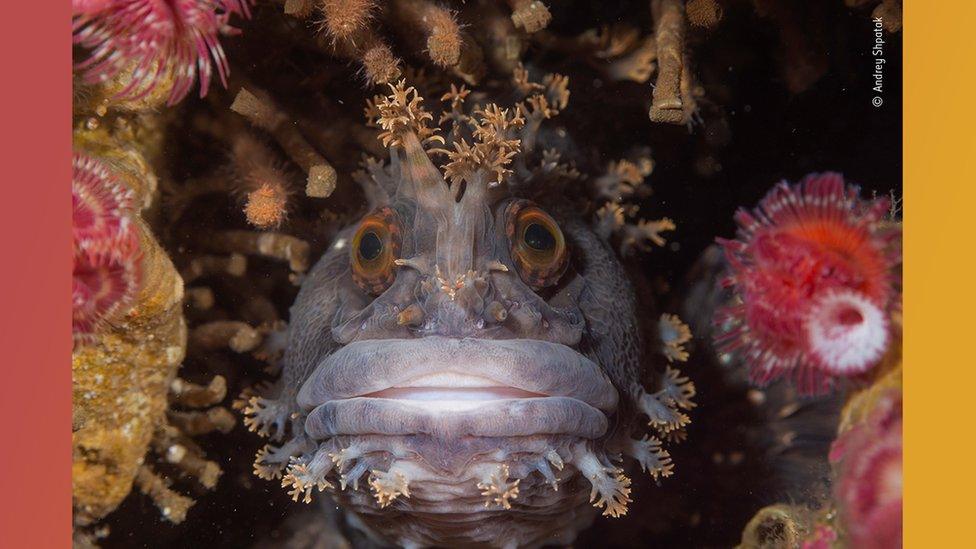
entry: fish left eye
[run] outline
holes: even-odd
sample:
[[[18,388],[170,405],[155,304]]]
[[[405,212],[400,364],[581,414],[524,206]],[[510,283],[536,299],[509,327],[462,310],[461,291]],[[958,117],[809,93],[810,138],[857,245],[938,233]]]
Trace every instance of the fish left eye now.
[[[382,241],[374,230],[368,230],[363,235],[360,241],[358,252],[361,259],[367,261],[373,260],[382,253],[384,246]]]
[[[523,281],[535,290],[556,284],[568,265],[568,255],[564,236],[557,222],[548,214],[530,201],[519,200],[509,204],[506,210],[506,232],[509,239],[511,257]]]
[[[361,223],[354,236],[350,248],[350,258],[353,280],[363,291],[377,296],[390,287],[395,279],[395,261],[399,256],[401,242],[399,220],[395,211],[388,207],[384,207],[366,216]]]
[[[556,238],[553,234],[550,229],[539,223],[534,222],[527,225],[523,233],[522,237],[526,244],[531,248],[538,251],[543,252],[549,251],[554,249],[556,245]]]

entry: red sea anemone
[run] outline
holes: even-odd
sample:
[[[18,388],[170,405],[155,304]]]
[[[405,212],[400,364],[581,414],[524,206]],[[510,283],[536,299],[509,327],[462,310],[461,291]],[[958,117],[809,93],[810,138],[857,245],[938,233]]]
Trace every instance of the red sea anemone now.
[[[159,84],[172,83],[167,103],[174,104],[186,97],[199,72],[201,97],[206,95],[215,64],[221,82],[226,86],[229,66],[217,36],[235,31],[228,22],[231,13],[249,17],[249,0],[73,0],[73,25],[74,43],[90,50],[90,56],[76,65],[84,81],[91,83],[104,81],[127,69],[133,70],[131,81],[118,93],[119,97],[138,99],[153,91]]]
[[[140,279],[140,259],[138,235],[132,221],[132,195],[105,164],[85,155],[76,153],[73,158],[73,175],[72,188],[74,255],[72,291],[73,317],[73,333],[76,341],[83,341],[90,337],[99,325],[114,318],[130,305],[137,292]]]
[[[751,213],[741,209],[735,216],[739,227],[737,240],[721,240],[731,273],[723,284],[735,292],[734,302],[715,317],[722,333],[716,338],[722,352],[735,352],[750,366],[752,380],[762,385],[789,373],[803,395],[827,392],[837,378],[861,375],[880,360],[890,340],[890,313],[898,305],[895,270],[900,261],[899,228],[883,221],[890,205],[887,199],[861,200],[856,187],[847,185],[839,173],[812,174],[795,186],[784,182],[774,187]]]

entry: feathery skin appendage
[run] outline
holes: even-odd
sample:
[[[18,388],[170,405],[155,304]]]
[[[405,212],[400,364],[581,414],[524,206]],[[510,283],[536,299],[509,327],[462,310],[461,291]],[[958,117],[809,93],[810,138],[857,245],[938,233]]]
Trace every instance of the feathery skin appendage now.
[[[662,443],[657,437],[645,436],[640,440],[630,439],[625,448],[625,453],[639,463],[641,470],[648,473],[657,481],[659,477],[668,477],[672,475],[674,466],[669,452],[662,448]]]
[[[635,195],[639,195],[645,180],[652,172],[654,167],[654,162],[648,155],[632,161],[628,159],[609,161],[605,174],[595,180],[594,185],[596,187],[598,196],[618,203]]]
[[[353,490],[358,490],[358,483],[363,474],[370,468],[370,462],[365,456],[365,448],[353,445],[338,450],[329,454],[330,459],[334,462],[336,469],[339,474],[340,486],[340,490],[345,490],[347,486],[351,486]]]
[[[676,225],[670,218],[663,218],[659,220],[651,220],[641,219],[635,224],[626,223],[619,229],[621,236],[620,253],[624,256],[630,255],[635,250],[646,252],[650,251],[654,246],[663,247],[667,242],[661,233],[676,230]]]
[[[293,438],[279,447],[267,445],[258,450],[253,466],[255,474],[260,478],[267,480],[277,479],[281,478],[286,467],[292,462],[292,458],[305,454],[313,448],[312,444],[305,436]]]
[[[410,498],[409,486],[410,472],[415,466],[405,461],[395,461],[386,472],[375,469],[370,471],[369,484],[380,508],[387,507],[400,496]]]
[[[688,410],[693,408],[697,405],[691,400],[696,394],[696,390],[694,384],[688,377],[682,376],[680,371],[674,368],[667,366],[665,372],[660,377],[660,389],[656,395],[671,406],[677,406],[678,408]]]
[[[603,515],[615,518],[626,515],[628,503],[632,501],[630,497],[631,489],[631,480],[617,467],[605,465],[606,459],[601,460],[593,450],[581,444],[574,451],[574,464],[591,483],[590,501],[594,507],[603,508]]]
[[[481,482],[477,483],[477,488],[481,491],[481,495],[486,498],[485,507],[498,506],[507,510],[512,508],[512,500],[517,499],[519,492],[519,484],[522,479],[517,479],[510,481],[509,476],[510,472],[507,464],[499,464],[494,466]]]
[[[287,426],[292,414],[292,407],[280,400],[270,399],[254,395],[248,398],[247,403],[243,410],[245,427],[263,437],[268,437],[272,440],[281,440],[285,435]]]
[[[638,395],[638,404],[641,411],[649,418],[648,425],[654,428],[663,435],[687,426],[690,422],[690,418],[685,414],[681,412],[673,405],[669,405],[668,400],[662,393],[649,394],[641,389]]]
[[[443,166],[444,176],[450,181],[453,187],[464,181],[472,182],[478,180],[479,176],[488,179],[490,186],[498,186],[512,171],[508,167],[514,157],[519,153],[521,140],[516,137],[518,129],[525,125],[525,121],[518,109],[503,109],[492,103],[481,109],[476,109],[469,123],[475,141],[473,145],[462,139],[454,140],[454,150],[436,149],[430,151],[445,154],[450,161]]]
[[[558,481],[552,469],[548,460],[544,458],[538,458],[532,464],[532,469],[544,477],[547,483],[551,486],[554,491],[558,491],[559,486]]]
[[[662,344],[663,344],[662,351],[667,358],[669,362],[683,362],[687,361],[689,354],[683,346],[693,338],[689,327],[681,321],[677,315],[669,314],[662,314],[658,323],[658,329]]]
[[[317,488],[319,492],[333,488],[333,484],[325,478],[333,469],[334,463],[330,456],[330,452],[335,447],[329,443],[324,443],[319,445],[314,454],[307,456],[293,457],[282,480],[282,487],[291,487],[289,494],[296,503],[300,499],[305,503],[311,503],[313,489]]]
[[[378,114],[376,123],[382,130],[379,137],[385,147],[391,147],[404,146],[403,137],[406,133],[412,133],[422,144],[429,141],[438,141],[443,144],[443,139],[436,134],[436,128],[432,128],[428,125],[434,117],[422,105],[423,100],[415,88],[406,86],[405,80],[400,80],[396,85],[389,84],[391,92],[389,96],[376,96],[375,101],[375,108]]]

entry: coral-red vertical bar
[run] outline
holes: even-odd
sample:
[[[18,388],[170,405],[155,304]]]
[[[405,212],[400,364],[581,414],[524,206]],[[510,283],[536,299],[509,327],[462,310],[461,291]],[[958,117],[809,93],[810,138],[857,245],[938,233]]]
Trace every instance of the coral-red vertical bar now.
[[[71,29],[69,0],[4,1],[0,22],[0,113],[0,310],[0,521],[0,548],[28,548],[71,547],[71,488],[70,271]]]

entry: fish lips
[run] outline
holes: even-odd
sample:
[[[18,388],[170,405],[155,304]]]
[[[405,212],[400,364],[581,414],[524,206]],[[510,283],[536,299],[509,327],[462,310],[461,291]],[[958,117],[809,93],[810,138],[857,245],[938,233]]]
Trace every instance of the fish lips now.
[[[415,339],[367,340],[351,343],[321,361],[298,392],[298,405],[309,411],[305,426],[307,434],[318,440],[341,435],[403,435],[422,434],[444,437],[482,436],[497,437],[561,434],[593,439],[602,436],[608,428],[607,416],[617,409],[618,393],[609,379],[596,363],[567,346],[539,340],[519,339],[498,340],[433,336]]]

